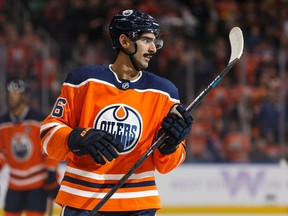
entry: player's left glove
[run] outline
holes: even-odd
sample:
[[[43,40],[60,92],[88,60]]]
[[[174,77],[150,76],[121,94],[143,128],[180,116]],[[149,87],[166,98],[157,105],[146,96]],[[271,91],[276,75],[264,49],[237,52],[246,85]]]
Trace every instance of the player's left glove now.
[[[57,179],[57,172],[55,171],[50,170],[48,171],[47,172],[47,177],[45,182],[44,189],[46,190],[48,197],[53,198],[51,199],[55,199],[57,194],[60,187]]]
[[[163,120],[161,124],[162,128],[158,131],[158,136],[164,133],[169,136],[165,140],[163,144],[158,147],[158,149],[162,154],[166,155],[175,152],[179,144],[187,137],[191,130],[193,122],[193,119],[189,112],[184,108],[182,104],[176,104],[174,105],[173,105],[168,114]]]
[[[96,163],[103,165],[108,161],[110,162],[114,159],[118,157],[120,152],[122,152],[124,147],[119,140],[115,139],[114,135],[108,132],[101,130],[90,128],[85,128],[75,127],[70,133],[68,137],[68,146],[71,151],[75,154],[79,156],[90,154],[89,155],[93,158]]]

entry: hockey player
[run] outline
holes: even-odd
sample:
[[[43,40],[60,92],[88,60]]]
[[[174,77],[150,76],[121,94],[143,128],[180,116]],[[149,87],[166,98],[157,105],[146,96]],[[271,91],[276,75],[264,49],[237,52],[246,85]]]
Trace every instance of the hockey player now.
[[[22,212],[26,212],[26,216],[43,216],[46,210],[47,197],[54,199],[59,188],[56,172],[58,161],[49,159],[41,147],[40,142],[40,125],[44,118],[44,115],[33,110],[28,107],[26,98],[27,88],[24,80],[11,80],[7,85],[7,93],[6,98],[9,112],[0,118],[0,170],[6,163],[10,169],[8,187],[6,195],[4,210],[5,210],[5,216],[20,216]]]
[[[179,96],[176,87],[169,81],[145,70],[148,66],[152,57],[163,44],[161,39],[159,26],[155,19],[148,15],[139,11],[131,10],[125,10],[115,15],[109,27],[112,44],[118,55],[114,63],[109,65],[82,66],[69,73],[62,86],[61,93],[57,100],[51,113],[43,122],[41,128],[41,143],[45,152],[53,158],[62,161],[66,161],[66,169],[56,201],[62,206],[62,215],[87,215],[103,197],[147,150],[159,134],[166,133],[169,137],[142,165],[126,182],[105,204],[100,210],[99,214],[103,216],[142,215],[149,216],[155,215],[157,210],[161,208],[160,200],[154,177],[154,171],[157,170],[161,173],[167,173],[175,168],[184,161],[186,155],[185,148],[185,140],[192,127],[192,118],[179,102]],[[177,113],[170,111],[172,106],[176,106]]]

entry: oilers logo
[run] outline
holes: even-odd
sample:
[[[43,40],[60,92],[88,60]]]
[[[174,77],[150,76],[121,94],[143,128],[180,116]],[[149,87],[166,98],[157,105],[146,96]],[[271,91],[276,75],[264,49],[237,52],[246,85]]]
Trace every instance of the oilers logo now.
[[[142,120],[140,114],[134,109],[126,105],[122,104],[115,104],[104,108],[98,115],[95,120],[94,124],[94,128],[106,131],[114,135],[116,139],[120,140],[124,146],[124,151],[121,153],[127,153],[134,149],[138,142],[141,136],[142,130]]]
[[[11,151],[14,158],[18,161],[24,162],[30,159],[31,156],[33,151],[32,146],[32,144],[30,138],[23,133],[17,133],[12,137],[11,142]]]

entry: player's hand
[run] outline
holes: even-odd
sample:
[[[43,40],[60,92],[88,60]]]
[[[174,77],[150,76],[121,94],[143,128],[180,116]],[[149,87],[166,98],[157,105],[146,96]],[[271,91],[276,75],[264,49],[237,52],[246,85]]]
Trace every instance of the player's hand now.
[[[193,122],[193,119],[189,112],[180,104],[176,104],[174,105],[173,105],[168,114],[163,120],[161,124],[161,128],[158,133],[158,136],[163,134],[164,133],[169,137],[165,139],[165,140],[163,144],[158,147],[159,151],[163,154],[166,155],[175,152],[179,144],[187,137],[191,130]]]
[[[118,153],[123,151],[124,147],[121,142],[115,139],[113,135],[109,133],[104,131],[91,128],[83,128],[77,127],[70,132],[68,139],[68,146],[73,153],[80,156],[88,154],[93,158],[96,163],[103,165],[108,161],[110,162],[119,156]]]
[[[60,187],[59,182],[58,184],[57,173],[58,172],[50,170],[48,171],[47,172],[47,177],[45,183],[44,188],[46,191],[49,198],[55,199],[57,195],[58,191]]]

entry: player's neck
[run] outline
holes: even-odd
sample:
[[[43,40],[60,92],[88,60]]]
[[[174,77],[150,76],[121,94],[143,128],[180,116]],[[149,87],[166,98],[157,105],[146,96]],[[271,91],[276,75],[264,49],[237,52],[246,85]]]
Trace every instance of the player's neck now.
[[[20,105],[16,108],[12,110],[10,110],[10,112],[14,117],[18,119],[18,118],[22,118],[20,117],[22,116],[26,113],[28,109],[27,105],[23,103],[23,104]]]
[[[124,61],[120,59],[117,59],[112,65],[111,69],[117,74],[118,78],[128,80],[134,80],[140,75],[139,71],[135,70],[133,66],[130,61]]]

